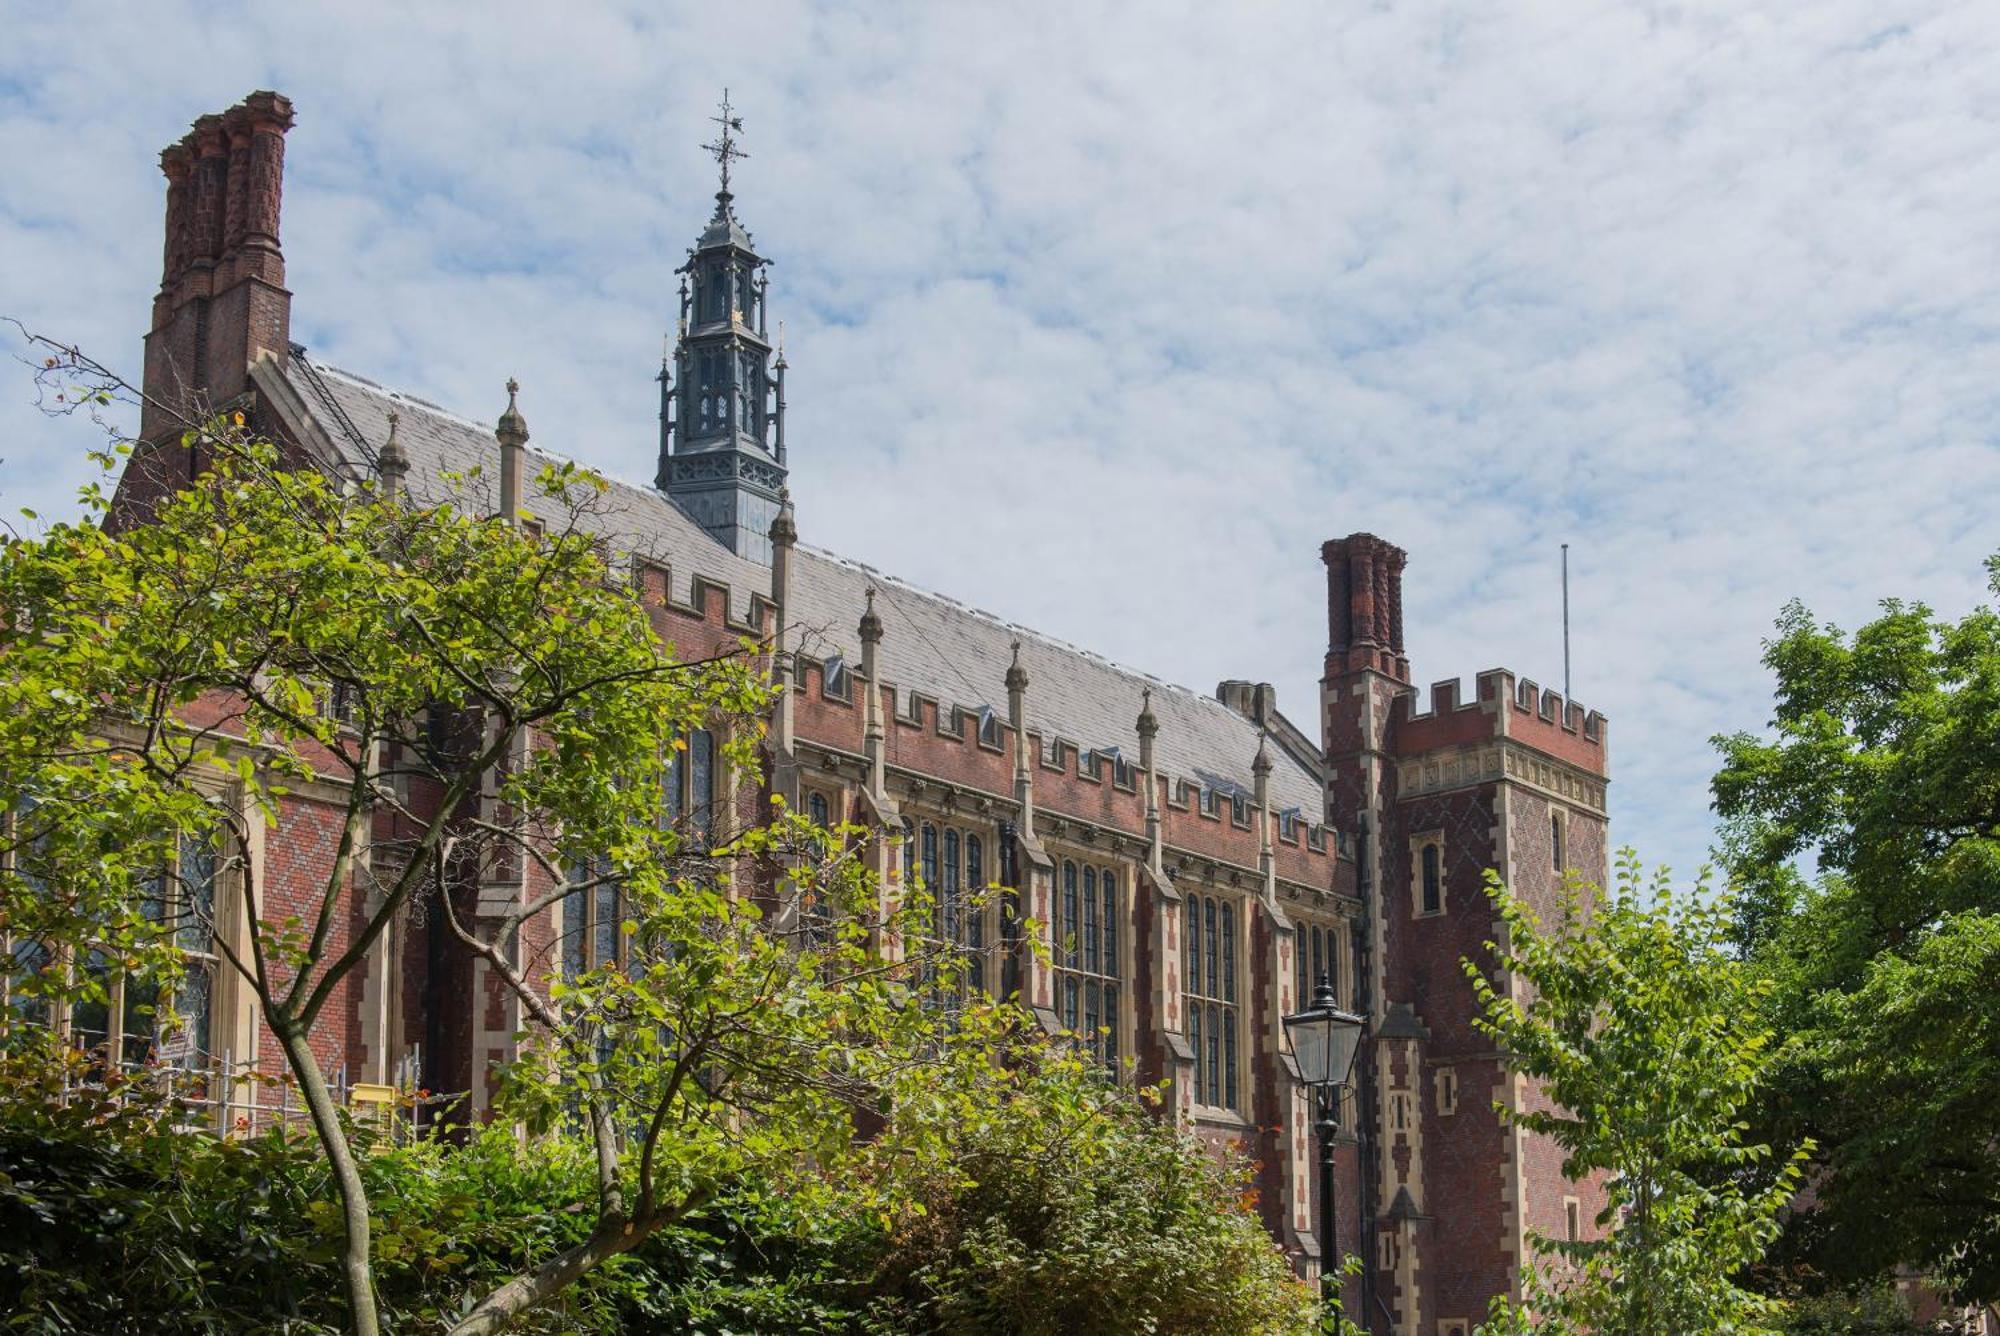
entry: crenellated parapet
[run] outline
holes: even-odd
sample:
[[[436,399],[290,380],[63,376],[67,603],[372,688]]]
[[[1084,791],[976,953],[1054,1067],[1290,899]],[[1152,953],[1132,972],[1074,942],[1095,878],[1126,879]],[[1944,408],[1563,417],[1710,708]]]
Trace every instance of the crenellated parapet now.
[[[1395,753],[1402,756],[1505,739],[1517,748],[1535,751],[1597,780],[1599,789],[1608,774],[1608,735],[1606,718],[1505,669],[1491,669],[1477,674],[1473,698],[1465,699],[1457,678],[1432,683],[1427,708],[1413,689],[1400,698],[1394,722]]]

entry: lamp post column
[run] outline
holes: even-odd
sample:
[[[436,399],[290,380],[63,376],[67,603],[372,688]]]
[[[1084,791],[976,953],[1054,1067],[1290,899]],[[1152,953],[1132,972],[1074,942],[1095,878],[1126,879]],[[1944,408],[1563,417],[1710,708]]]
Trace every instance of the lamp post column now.
[[[1337,1106],[1339,1087],[1325,1087],[1317,1093],[1320,1164],[1320,1221],[1322,1233],[1322,1299],[1340,1299],[1343,1257],[1338,1244],[1335,1175],[1335,1140],[1338,1129]]]
[[[1340,1093],[1347,1081],[1366,1022],[1365,1018],[1341,1009],[1328,977],[1321,975],[1312,1005],[1282,1018],[1300,1081],[1316,1093],[1316,1126],[1320,1147],[1320,1178],[1321,1286],[1323,1302],[1339,1299],[1341,1275],[1337,1230],[1334,1151],[1337,1138]]]

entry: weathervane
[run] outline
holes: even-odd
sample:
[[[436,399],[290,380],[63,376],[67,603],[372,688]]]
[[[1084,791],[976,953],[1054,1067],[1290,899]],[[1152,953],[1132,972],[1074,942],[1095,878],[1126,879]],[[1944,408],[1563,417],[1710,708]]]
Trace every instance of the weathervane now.
[[[719,116],[709,118],[721,127],[721,133],[715,142],[702,146],[716,158],[720,167],[721,196],[729,196],[731,165],[733,160],[747,158],[747,154],[737,147],[734,135],[743,129],[743,118],[733,115],[728,92],[725,86]]]

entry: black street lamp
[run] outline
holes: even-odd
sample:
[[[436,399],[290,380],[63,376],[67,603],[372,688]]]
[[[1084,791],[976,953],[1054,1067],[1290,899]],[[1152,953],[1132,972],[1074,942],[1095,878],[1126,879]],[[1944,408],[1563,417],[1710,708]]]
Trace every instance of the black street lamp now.
[[[1339,1091],[1347,1083],[1366,1022],[1363,1017],[1341,1009],[1327,975],[1320,974],[1311,1007],[1282,1017],[1302,1083],[1314,1089],[1318,1104],[1316,1127],[1320,1144],[1322,1292],[1327,1298],[1337,1295],[1341,1277],[1335,1205],[1334,1148],[1338,1125]]]

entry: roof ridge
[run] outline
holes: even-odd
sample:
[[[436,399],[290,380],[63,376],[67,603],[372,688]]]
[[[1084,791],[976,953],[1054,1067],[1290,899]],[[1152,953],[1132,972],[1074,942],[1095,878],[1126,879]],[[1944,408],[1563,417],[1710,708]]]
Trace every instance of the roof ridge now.
[[[307,366],[318,373],[335,376],[365,390],[374,391],[399,401],[413,404],[439,417],[464,427],[484,433],[492,431],[490,425],[476,422],[430,401],[386,386],[346,369],[305,357],[300,358]]]

